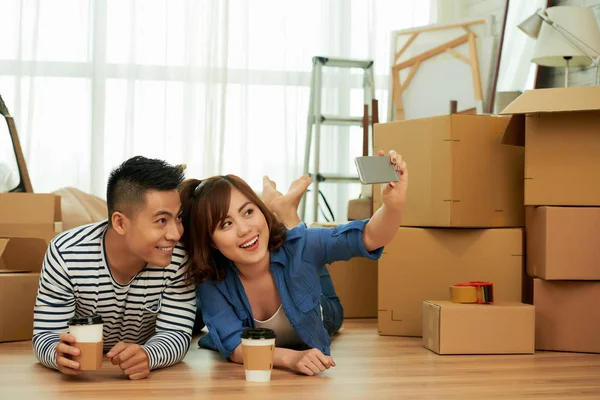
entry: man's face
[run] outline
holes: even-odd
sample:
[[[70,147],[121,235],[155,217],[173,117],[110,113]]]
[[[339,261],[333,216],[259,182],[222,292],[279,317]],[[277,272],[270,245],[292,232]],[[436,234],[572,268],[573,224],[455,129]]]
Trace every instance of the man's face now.
[[[181,204],[179,195],[177,191],[154,191],[147,192],[145,199],[145,205],[135,208],[130,218],[126,218],[125,225],[125,239],[131,252],[146,262],[161,267],[167,267],[171,262],[174,247],[182,236],[183,230],[181,219]]]

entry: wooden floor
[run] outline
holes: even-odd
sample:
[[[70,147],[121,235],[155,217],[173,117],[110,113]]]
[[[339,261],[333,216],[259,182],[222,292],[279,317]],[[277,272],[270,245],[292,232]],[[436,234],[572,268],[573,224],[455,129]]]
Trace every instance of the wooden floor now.
[[[333,339],[332,354],[338,366],[318,376],[311,377],[296,375],[288,371],[274,370],[271,383],[246,383],[242,366],[226,362],[215,352],[197,348],[197,339],[183,362],[174,367],[152,372],[148,379],[141,381],[128,381],[120,374],[120,370],[105,360],[102,370],[74,378],[67,378],[38,364],[32,353],[30,342],[0,344],[0,399],[162,399],[185,398],[236,399],[418,399],[600,399],[600,355],[544,352],[526,356],[439,356],[423,348],[418,338],[382,337],[377,335],[376,320],[346,320],[343,331]]]

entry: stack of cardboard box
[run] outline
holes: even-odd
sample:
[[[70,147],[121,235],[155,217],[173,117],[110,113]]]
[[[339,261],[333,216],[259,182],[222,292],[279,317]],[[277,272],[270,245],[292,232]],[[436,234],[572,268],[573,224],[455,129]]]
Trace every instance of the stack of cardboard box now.
[[[0,198],[0,342],[6,342],[24,340],[31,340],[33,331],[33,313],[43,259],[49,243],[56,234],[62,230],[61,221],[61,208],[60,197],[52,194],[12,193],[1,193]]]
[[[380,335],[422,336],[424,300],[448,300],[450,286],[457,283],[478,280],[494,282],[494,301],[499,302],[514,302],[502,320],[504,324],[522,324],[523,233],[524,219],[523,187],[524,149],[518,146],[509,146],[502,144],[503,137],[519,127],[519,117],[453,114],[442,116],[376,124],[374,136],[374,151],[395,149],[408,164],[409,178],[408,196],[403,222],[394,239],[386,248],[378,264],[378,329]],[[533,350],[533,307],[527,307],[524,316],[531,326],[530,335],[522,336],[530,342],[505,345],[511,338],[504,337],[503,350],[495,348],[487,351],[516,352],[516,348]],[[382,205],[380,187],[373,187],[374,211]],[[463,315],[457,321],[471,318],[468,306],[458,309]],[[452,307],[441,302],[438,308]],[[485,350],[480,347],[470,349],[479,352]]]
[[[526,207],[526,271],[533,278],[533,301],[536,311],[536,350],[600,352],[600,243],[600,86],[542,89],[526,92],[501,112],[522,118],[523,129],[515,129],[505,137],[504,143],[525,147],[525,160],[524,203]]]

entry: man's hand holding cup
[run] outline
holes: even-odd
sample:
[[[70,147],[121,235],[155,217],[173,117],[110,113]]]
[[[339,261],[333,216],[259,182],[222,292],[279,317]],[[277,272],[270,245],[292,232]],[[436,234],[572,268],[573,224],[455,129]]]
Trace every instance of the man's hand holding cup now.
[[[69,333],[61,333],[60,337],[60,341],[56,349],[56,361],[58,370],[64,374],[73,375],[77,375],[83,371],[96,370],[101,367],[103,355],[103,322],[101,317],[94,315],[93,316],[77,317],[72,317],[68,322]]]
[[[80,350],[76,347],[73,346],[76,340],[74,336],[66,332],[60,333],[60,342],[56,348],[56,361],[58,370],[62,373],[69,375],[79,375],[81,372],[79,362],[73,360],[71,357],[76,357],[80,355]]]

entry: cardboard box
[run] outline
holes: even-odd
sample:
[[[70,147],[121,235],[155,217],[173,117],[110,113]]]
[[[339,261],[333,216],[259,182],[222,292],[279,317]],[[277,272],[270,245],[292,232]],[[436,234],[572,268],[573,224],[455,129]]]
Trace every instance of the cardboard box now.
[[[514,228],[482,229],[429,229],[400,227],[392,242],[386,246],[378,264],[379,283],[378,288],[378,330],[380,335],[411,336],[421,336],[423,301],[430,299],[449,299],[449,287],[457,283],[478,280],[494,282],[494,301],[521,301],[523,262],[522,249],[523,251],[522,229]]]
[[[500,227],[524,227],[523,171],[524,167],[524,151],[521,147],[501,145],[501,141],[506,132],[515,128],[511,118],[485,115],[456,115],[449,115],[378,124],[374,127],[374,151],[395,149],[408,164],[410,179],[406,208],[402,225],[424,227],[472,227],[477,228]],[[380,184],[373,187],[374,211],[381,206]],[[516,123],[517,130],[522,126]]]
[[[345,261],[339,261],[327,265],[336,293],[344,309],[344,318],[376,318],[378,314],[377,307],[377,288],[378,280],[377,261],[361,257]],[[334,227],[340,223],[315,223],[310,226],[315,226]]]
[[[40,247],[39,239],[0,239],[0,289],[0,342],[24,340],[31,340],[33,331],[33,313],[40,275],[42,261],[47,247]],[[26,250],[22,263],[11,252]],[[26,245],[28,241],[33,242],[31,246]],[[37,263],[31,264],[38,257]]]
[[[43,259],[49,243],[61,229],[61,209],[60,196],[49,194],[11,193],[2,193],[0,197],[0,342],[30,340],[33,333],[33,313]]]
[[[600,280],[600,208],[574,207],[526,207],[526,268],[529,275],[549,280]]]
[[[348,207],[347,216],[349,221],[366,219],[370,218],[373,214],[372,208],[373,204],[373,201],[371,197],[362,197],[357,199],[353,199],[348,202]]]
[[[535,313],[534,306],[516,302],[497,302],[493,305],[463,304],[454,303],[447,301],[424,301],[423,306],[423,346],[428,349],[438,354],[533,354],[535,350]]]
[[[0,270],[0,342],[5,342],[25,340],[31,340],[33,332],[33,314],[40,274],[28,272],[15,272],[7,270]]]
[[[594,86],[563,88],[541,89],[526,91],[503,110],[501,114],[521,115],[521,126],[525,128],[507,131],[503,143],[525,147],[525,205],[600,206],[600,147],[600,86]]]
[[[534,305],[536,309],[536,349],[540,350],[600,353],[600,291],[600,282],[582,281],[547,281],[535,278],[534,285]]]
[[[53,194],[11,193],[2,193],[0,196],[0,237],[9,238],[33,238],[51,240],[57,233],[62,231],[61,197]]]
[[[364,258],[354,258],[348,261],[341,261],[335,262],[327,266],[330,274],[337,294],[344,309],[344,318],[376,318],[378,314],[377,309],[377,261]]]

